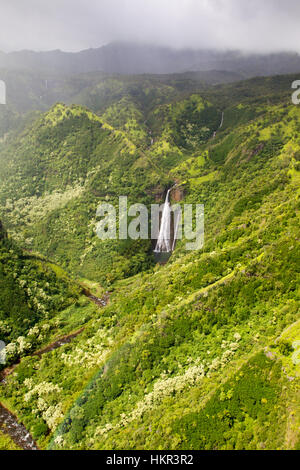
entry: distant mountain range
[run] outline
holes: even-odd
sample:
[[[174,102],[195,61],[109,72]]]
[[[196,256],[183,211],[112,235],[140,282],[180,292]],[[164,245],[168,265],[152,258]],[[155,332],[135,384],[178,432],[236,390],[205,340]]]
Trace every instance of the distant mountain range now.
[[[86,73],[100,71],[107,73],[134,74],[151,73],[155,74],[178,73],[190,71],[203,72],[211,70],[233,72],[242,78],[249,78],[255,76],[263,76],[294,73],[300,72],[300,55],[296,53],[248,54],[236,51],[196,50],[189,49],[179,50],[163,47],[125,43],[113,43],[99,48],[84,50],[80,52],[72,53],[57,50],[46,52],[23,51],[8,53],[0,52],[0,68],[11,69],[27,69],[46,72],[72,74]]]

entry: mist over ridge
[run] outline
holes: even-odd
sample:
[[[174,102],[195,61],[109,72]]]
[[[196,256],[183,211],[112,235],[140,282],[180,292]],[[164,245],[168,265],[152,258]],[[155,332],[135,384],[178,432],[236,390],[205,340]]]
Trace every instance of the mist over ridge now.
[[[263,76],[280,74],[297,73],[300,69],[300,55],[295,52],[282,52],[266,54],[258,53],[247,53],[236,50],[196,49],[180,49],[129,42],[115,42],[98,48],[92,48],[72,53],[59,50],[40,52],[25,50],[17,52],[6,53],[0,52],[0,68],[9,70],[22,69],[55,73],[74,74],[97,72],[124,74],[162,74],[191,72],[221,71],[237,73],[241,79],[256,76]]]

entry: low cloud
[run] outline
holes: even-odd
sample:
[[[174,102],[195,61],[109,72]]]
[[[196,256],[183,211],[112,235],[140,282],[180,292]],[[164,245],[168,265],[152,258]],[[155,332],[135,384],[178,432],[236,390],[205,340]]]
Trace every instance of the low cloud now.
[[[59,49],[73,51],[99,46],[114,41],[135,41],[180,48],[203,48],[236,49],[261,52],[294,50],[300,52],[300,35],[299,30],[300,4],[299,0],[135,0],[25,0],[11,0],[7,2],[0,0],[0,50],[9,51],[24,49],[42,50]]]

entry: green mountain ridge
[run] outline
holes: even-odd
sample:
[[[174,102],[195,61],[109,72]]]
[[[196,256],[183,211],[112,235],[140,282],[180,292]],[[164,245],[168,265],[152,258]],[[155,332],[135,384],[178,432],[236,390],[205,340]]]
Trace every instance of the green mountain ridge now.
[[[147,73],[166,74],[194,71],[206,72],[211,70],[224,71],[245,78],[253,76],[270,75],[291,73],[299,71],[299,56],[296,52],[266,53],[257,54],[253,53],[246,54],[238,50],[221,51],[210,49],[181,49],[126,42],[114,42],[98,48],[89,49],[78,52],[66,52],[59,50],[38,52],[27,50],[8,53],[0,52],[0,66],[11,70],[28,69],[36,72],[43,71],[67,74],[76,74],[100,71],[108,73],[129,74],[143,74]]]
[[[37,255],[26,253],[15,244],[12,240],[7,238],[6,232],[2,228],[0,240],[0,272],[1,296],[0,323],[1,339],[8,343],[12,343],[17,339],[16,347],[10,350],[7,359],[10,364],[21,354],[32,351],[38,344],[34,334],[30,334],[36,324],[50,320],[59,312],[70,306],[79,298],[81,291],[80,287],[74,282],[59,268]],[[32,336],[30,341],[24,340],[27,335]],[[48,331],[45,327],[45,337],[41,339],[45,341]]]

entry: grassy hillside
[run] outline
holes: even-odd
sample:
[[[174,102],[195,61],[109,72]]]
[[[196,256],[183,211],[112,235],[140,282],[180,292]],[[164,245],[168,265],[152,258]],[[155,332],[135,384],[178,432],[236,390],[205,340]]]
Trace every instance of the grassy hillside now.
[[[139,270],[149,267],[151,263],[150,244],[143,242],[133,249],[131,243],[126,241],[120,246],[116,241],[100,242],[95,233],[97,208],[101,201],[117,203],[120,195],[128,195],[130,202],[141,201],[150,204],[153,185],[159,186],[158,191],[162,191],[159,169],[120,131],[116,130],[86,109],[76,106],[69,108],[63,105],[57,105],[49,112],[23,133],[17,143],[14,139],[0,150],[2,184],[1,189],[1,200],[3,207],[3,216],[9,230],[30,249],[37,249],[78,275],[108,283],[117,278],[134,274]]]
[[[3,216],[10,235],[29,250],[39,251],[77,277],[88,279],[110,290],[110,303],[102,310],[82,299],[55,307],[52,335],[84,325],[85,330],[70,343],[40,357],[26,355],[1,389],[1,399],[16,412],[42,448],[91,449],[292,449],[300,447],[299,370],[299,256],[300,108],[291,104],[289,91],[290,77],[276,77],[196,91],[190,86],[179,92],[172,80],[156,84],[140,78],[133,91],[117,94],[126,81],[105,83],[117,92],[101,107],[103,90],[91,89],[82,99],[91,99],[93,112],[81,105],[56,105],[15,138],[10,135],[0,147],[0,197]],[[165,191],[176,181],[183,196],[181,203],[205,204],[205,244],[202,251],[186,252],[184,239],[180,242],[167,265],[154,265],[150,241],[102,242],[95,235],[97,205],[103,200],[116,204],[119,195],[128,195],[129,201],[149,204],[163,200]],[[49,265],[44,259],[28,255],[31,263]],[[3,235],[3,247],[12,243]]]
[[[1,340],[8,344],[7,357],[7,364],[14,363],[17,358],[33,351],[39,346],[49,340],[51,332],[55,325],[57,315],[65,310],[79,300],[82,289],[71,280],[62,269],[52,264],[41,257],[24,251],[8,238],[4,229],[0,223],[0,280],[0,330]]]

